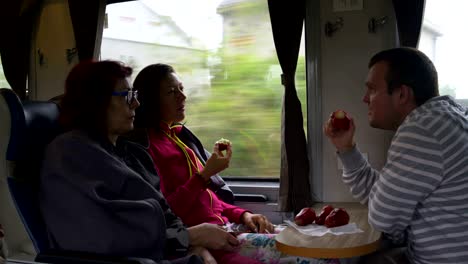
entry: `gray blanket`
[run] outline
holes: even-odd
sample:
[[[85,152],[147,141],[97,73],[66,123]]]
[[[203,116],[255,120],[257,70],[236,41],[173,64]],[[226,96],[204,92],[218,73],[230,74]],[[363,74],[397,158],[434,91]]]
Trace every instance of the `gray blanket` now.
[[[99,140],[82,131],[71,131],[56,138],[47,148],[41,173],[40,196],[41,210],[51,239],[59,249],[82,251],[114,255],[150,258],[158,262],[167,263],[163,259],[185,256],[189,245],[188,233],[182,222],[171,211],[159,189],[159,180],[154,169],[152,161],[144,149],[136,144],[119,140],[116,147],[105,140]],[[187,258],[184,263],[198,263]]]

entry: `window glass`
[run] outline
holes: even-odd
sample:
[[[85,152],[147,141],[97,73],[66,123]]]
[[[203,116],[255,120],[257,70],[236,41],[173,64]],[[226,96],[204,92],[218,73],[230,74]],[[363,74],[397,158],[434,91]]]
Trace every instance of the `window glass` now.
[[[0,58],[0,88],[10,88],[10,86],[5,77],[2,64]]]
[[[466,77],[466,61],[468,61],[468,34],[465,33],[468,26],[468,21],[464,18],[468,9],[468,1],[462,0],[441,1],[439,0],[426,0],[425,14],[419,46],[419,49],[432,59],[438,71],[439,77],[439,89],[441,94],[452,96],[464,104],[468,105],[468,80]]]
[[[206,148],[211,151],[215,141],[222,137],[231,140],[233,144],[233,156],[229,168],[223,172],[223,176],[279,177],[280,164],[280,128],[283,88],[280,81],[281,69],[278,62],[274,45],[266,0],[206,0],[202,1],[184,0],[143,0],[107,5],[107,19],[102,42],[101,58],[121,60],[133,66],[135,70],[134,77],[144,67],[153,63],[166,63],[174,66],[184,83],[184,89],[188,96],[186,108],[186,124],[200,139]],[[306,118],[305,51],[302,45],[297,68],[296,82],[298,95],[302,103],[304,118]]]

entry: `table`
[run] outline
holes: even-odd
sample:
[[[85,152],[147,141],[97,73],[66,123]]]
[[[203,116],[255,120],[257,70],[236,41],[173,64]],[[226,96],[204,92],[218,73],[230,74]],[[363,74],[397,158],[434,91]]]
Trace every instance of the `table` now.
[[[381,233],[372,228],[368,223],[368,212],[367,207],[357,203],[329,203],[335,207],[344,207],[350,216],[350,223],[353,222],[365,232],[353,234],[346,234],[337,236],[331,234],[327,234],[321,237],[315,237],[302,234],[293,227],[288,226],[276,236],[276,248],[285,254],[311,258],[351,258],[368,254],[377,250],[380,245]],[[320,214],[321,208],[326,204],[317,204],[313,206],[316,212]]]

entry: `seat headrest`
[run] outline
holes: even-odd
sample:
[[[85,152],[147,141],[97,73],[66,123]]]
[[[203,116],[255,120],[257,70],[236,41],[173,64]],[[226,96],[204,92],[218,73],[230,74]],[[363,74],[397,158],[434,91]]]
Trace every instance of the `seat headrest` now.
[[[11,121],[11,128],[10,139],[8,145],[6,159],[16,163],[14,177],[30,177],[37,178],[40,166],[45,148],[49,142],[62,132],[59,122],[59,108],[56,103],[48,101],[29,101],[21,102],[12,90],[5,89],[1,89],[0,94],[4,97],[10,111]]]
[[[25,155],[19,155],[20,159],[28,158],[32,151],[35,154],[42,154],[46,145],[52,141],[58,134],[62,132],[59,123],[59,109],[57,104],[53,102],[48,102],[31,101],[23,103],[24,113],[24,125],[24,144],[22,147],[28,151],[22,152]]]

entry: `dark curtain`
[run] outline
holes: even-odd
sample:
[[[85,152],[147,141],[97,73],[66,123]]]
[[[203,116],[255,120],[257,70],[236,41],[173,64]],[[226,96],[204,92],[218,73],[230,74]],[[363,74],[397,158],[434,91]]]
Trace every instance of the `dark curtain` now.
[[[400,45],[401,46],[413,47],[416,48],[418,44],[421,30],[424,13],[425,4],[425,0],[393,0],[393,5],[396,17],[399,37]]]
[[[301,108],[301,103],[297,95],[295,84],[295,75],[301,39],[303,24],[305,16],[305,0],[286,1],[268,0],[269,9],[274,41],[278,57],[282,70],[282,83],[285,89],[283,102],[281,130],[282,141],[281,146],[281,162],[279,202],[280,210],[285,211],[292,211],[296,212],[303,208],[312,204],[310,189],[309,174],[309,162],[307,150],[307,144],[303,126],[303,116]]]
[[[0,9],[0,32],[2,32],[2,38],[0,42],[0,54],[4,73],[7,80],[11,87],[22,100],[26,99],[27,93],[27,79],[30,62],[30,52],[34,27],[38,17],[43,0],[10,0],[6,1],[2,1]],[[98,36],[102,31],[98,27],[99,21],[104,14],[99,13],[103,9],[99,6],[107,1],[91,0],[69,0],[69,6],[78,53],[80,60],[89,59],[93,59],[96,40]],[[108,4],[129,1],[127,0],[108,0]]]
[[[96,46],[96,41],[102,37],[102,29],[99,25],[99,22],[105,14],[105,8],[102,8],[101,5],[131,1],[133,0],[109,0],[105,1],[101,0],[68,0],[70,14],[74,32],[76,47],[80,61],[94,58],[95,50]]]
[[[70,14],[73,27],[77,52],[80,61],[84,60],[93,59],[94,57],[96,42],[98,35],[102,31],[98,29],[100,17],[105,14],[100,12],[102,10],[101,5],[105,3],[100,0],[68,0]]]
[[[107,3],[108,5],[111,4],[123,2],[136,1],[134,0],[107,0]]]
[[[2,39],[0,42],[0,52],[4,74],[8,82],[20,99],[26,99],[27,82],[30,60],[30,53],[33,25],[36,21],[40,5],[42,0],[10,0],[8,1],[2,1],[0,9],[0,32],[2,32]]]

